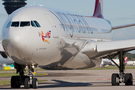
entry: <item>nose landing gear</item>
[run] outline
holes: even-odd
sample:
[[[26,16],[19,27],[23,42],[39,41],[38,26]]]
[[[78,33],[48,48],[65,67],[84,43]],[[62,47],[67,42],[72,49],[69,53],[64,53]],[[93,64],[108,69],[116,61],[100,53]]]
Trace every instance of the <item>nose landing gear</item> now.
[[[34,68],[33,70],[32,66],[28,66],[28,70],[29,70],[27,75],[25,77],[24,72],[25,66],[17,64],[18,63],[13,64],[15,65],[15,70],[16,68],[17,73],[19,73],[19,76],[12,76],[11,79],[11,88],[20,88],[21,85],[24,85],[24,88],[27,89],[31,88],[36,89],[38,88],[38,82],[37,78],[33,78],[34,74],[33,76]]]
[[[27,76],[29,77],[25,78],[24,82],[24,86],[26,89],[30,88],[37,89],[38,87],[38,82],[37,78],[33,78],[33,74],[34,70],[31,66],[28,66],[29,71],[28,72]]]

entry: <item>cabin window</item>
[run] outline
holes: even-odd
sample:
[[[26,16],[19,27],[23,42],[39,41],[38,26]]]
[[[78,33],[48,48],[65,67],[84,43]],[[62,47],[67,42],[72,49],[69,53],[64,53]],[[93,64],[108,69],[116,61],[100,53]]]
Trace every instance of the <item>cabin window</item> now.
[[[19,22],[17,20],[16,22],[12,22],[11,27],[19,27]]]
[[[30,26],[30,22],[28,21],[23,21],[20,23],[20,27]]]
[[[9,28],[11,24],[11,22],[10,20],[6,27],[7,28]]]

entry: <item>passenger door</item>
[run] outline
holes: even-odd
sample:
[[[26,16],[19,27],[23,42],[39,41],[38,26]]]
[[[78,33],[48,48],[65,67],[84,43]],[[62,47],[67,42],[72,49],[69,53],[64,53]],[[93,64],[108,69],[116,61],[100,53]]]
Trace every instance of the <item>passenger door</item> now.
[[[48,20],[52,28],[53,38],[58,38],[59,36],[58,32],[55,21],[54,21],[50,15],[45,14],[45,16]]]

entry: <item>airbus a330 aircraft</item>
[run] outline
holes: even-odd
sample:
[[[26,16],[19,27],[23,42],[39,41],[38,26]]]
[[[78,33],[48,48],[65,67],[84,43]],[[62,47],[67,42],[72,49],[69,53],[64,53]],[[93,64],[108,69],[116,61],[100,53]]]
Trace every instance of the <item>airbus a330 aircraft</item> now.
[[[18,74],[19,72],[19,76],[11,76],[11,88],[19,88],[21,84],[26,88],[30,88],[30,86],[34,88],[38,88],[38,82],[36,78],[33,78],[34,67],[41,66],[48,69],[73,69],[90,68],[95,66],[97,64],[93,62],[103,57],[107,57],[113,61],[112,58],[117,55],[119,55],[120,65],[115,64],[119,67],[119,74],[112,74],[112,85],[118,85],[121,83],[125,83],[125,85],[133,85],[132,77],[132,73],[124,73],[125,64],[124,63],[124,56],[125,52],[135,49],[135,40],[111,41],[111,31],[116,29],[134,26],[135,24],[124,25],[120,26],[112,27],[110,22],[103,17],[102,12],[102,0],[96,0],[95,10],[93,16],[87,16],[73,13],[64,11],[46,8],[40,6],[36,6],[24,7],[17,10],[10,15],[6,21],[3,27],[2,34],[2,45],[4,50],[1,49],[1,55],[4,57],[10,57],[15,63],[15,67]],[[27,65],[29,71],[27,76],[24,75],[24,70]]]

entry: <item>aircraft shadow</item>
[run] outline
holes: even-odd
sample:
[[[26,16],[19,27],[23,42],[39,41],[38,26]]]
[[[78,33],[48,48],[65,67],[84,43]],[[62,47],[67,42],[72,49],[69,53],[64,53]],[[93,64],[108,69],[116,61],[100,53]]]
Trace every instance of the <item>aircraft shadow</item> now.
[[[69,82],[58,80],[51,80],[57,82],[55,83],[48,83],[46,82],[42,83],[38,83],[40,84],[39,88],[49,88],[62,87],[74,87],[87,86],[91,86],[93,84],[89,83],[82,83],[80,82],[76,83],[78,82],[72,83],[74,82]],[[45,85],[46,84],[52,84],[50,85]],[[42,85],[43,83],[44,85]]]
[[[46,82],[40,83],[39,82],[40,86],[37,88],[49,88],[62,87],[84,87],[82,86],[87,87],[99,87],[112,86],[111,83],[112,82],[90,82],[86,83],[80,82],[70,82],[58,80],[51,80],[57,82],[55,83],[51,82],[51,83]],[[50,84],[51,85],[46,85],[46,84]],[[124,85],[119,85],[122,86],[126,86]],[[135,86],[134,84],[133,86]],[[42,86],[42,84],[43,84],[43,85]]]

